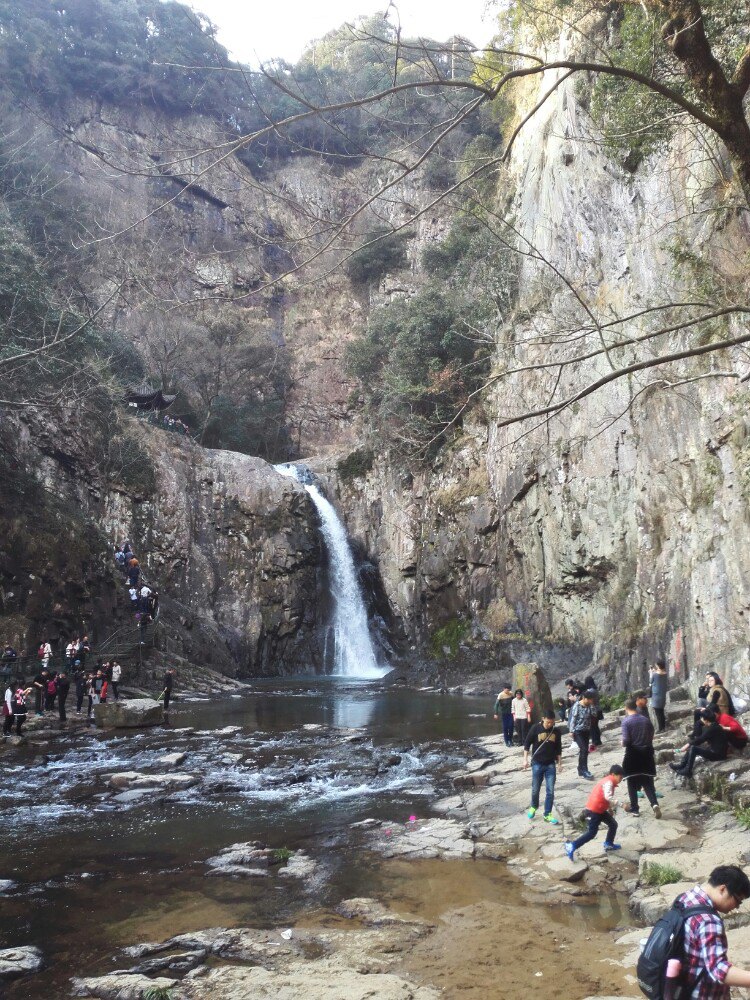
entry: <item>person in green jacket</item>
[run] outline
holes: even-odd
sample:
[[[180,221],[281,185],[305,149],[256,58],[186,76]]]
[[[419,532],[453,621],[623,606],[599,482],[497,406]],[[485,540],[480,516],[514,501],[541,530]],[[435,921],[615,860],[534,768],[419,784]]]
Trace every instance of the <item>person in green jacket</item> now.
[[[493,711],[495,720],[502,719],[503,735],[506,747],[513,747],[513,731],[514,727],[512,709],[513,693],[508,684],[505,683],[502,690],[497,696]]]

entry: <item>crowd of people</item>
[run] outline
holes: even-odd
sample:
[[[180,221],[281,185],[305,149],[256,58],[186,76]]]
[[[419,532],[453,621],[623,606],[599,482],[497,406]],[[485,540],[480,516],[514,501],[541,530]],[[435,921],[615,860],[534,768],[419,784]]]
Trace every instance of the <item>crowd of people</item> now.
[[[37,651],[39,667],[31,683],[27,685],[24,679],[27,670],[12,645],[6,644],[2,653],[3,709],[3,735],[6,739],[15,728],[16,735],[21,735],[33,701],[33,711],[37,717],[56,712],[61,723],[67,722],[67,702],[72,687],[75,693],[76,714],[81,715],[86,701],[88,718],[92,719],[94,707],[110,700],[119,700],[119,687],[122,676],[122,665],[114,658],[105,661],[100,657],[92,669],[87,666],[93,652],[88,634],[73,636],[65,646],[64,661],[59,670],[55,669],[52,643],[46,638],[41,641]],[[156,619],[159,609],[159,594],[143,580],[139,561],[128,540],[115,548],[115,563],[126,578],[133,617],[144,633],[147,625]],[[166,716],[172,692],[175,672],[171,669],[166,671],[163,689],[159,697],[164,700],[164,711]],[[146,643],[142,634],[141,644]]]
[[[520,745],[523,749],[523,767],[532,769],[531,801],[526,815],[532,820],[539,809],[541,789],[545,785],[543,820],[555,826],[559,822],[553,813],[556,774],[562,769],[562,731],[555,723],[567,721],[569,735],[577,750],[577,769],[579,777],[589,781],[597,780],[589,769],[589,755],[603,745],[599,724],[603,716],[599,692],[593,677],[588,676],[582,684],[572,678],[565,681],[566,694],[556,702],[557,712],[549,709],[542,713],[541,721],[531,726],[532,709],[522,689],[512,691],[507,683],[496,697],[493,717],[502,721],[502,733],[507,746]],[[601,825],[607,826],[604,851],[620,850],[615,840],[617,825],[614,815],[616,787],[624,780],[627,786],[628,801],[622,808],[633,816],[640,816],[640,798],[645,798],[657,820],[662,817],[655,786],[656,770],[653,738],[667,729],[666,708],[668,677],[665,659],[658,658],[649,672],[649,689],[635,692],[626,699],[619,736],[623,752],[622,764],[613,765],[605,776],[595,783],[585,807],[587,829],[575,840],[565,842],[565,850],[571,861],[582,845],[595,838]],[[670,765],[679,776],[691,778],[696,758],[712,761],[725,760],[731,750],[743,751],[748,741],[747,733],[735,717],[735,706],[718,673],[709,672],[699,690],[692,731],[682,751],[684,756]]]
[[[578,775],[595,782],[585,804],[586,829],[576,839],[564,841],[564,852],[572,862],[581,846],[595,839],[602,824],[606,830],[603,847],[606,853],[617,851],[616,791],[625,780],[629,798],[622,808],[632,816],[640,816],[639,796],[647,800],[655,818],[661,819],[660,796],[655,787],[656,769],[653,738],[667,728],[666,707],[668,676],[665,659],[658,658],[649,673],[649,690],[633,692],[626,700],[619,734],[623,752],[623,764],[613,764],[598,782],[588,768],[588,756],[602,745],[599,722],[602,718],[599,693],[591,676],[581,684],[571,678],[565,682],[566,695],[557,701],[557,713],[550,708],[543,712],[541,721],[530,726],[531,709],[523,691],[504,685],[494,704],[494,717],[501,720],[505,744],[513,747],[515,737],[523,748],[523,767],[532,769],[531,800],[526,815],[533,820],[539,808],[541,789],[545,785],[543,820],[555,826],[559,822],[553,813],[556,775],[562,768],[563,733],[557,722],[568,721],[568,730],[577,750]],[[750,986],[750,972],[730,964],[723,916],[737,909],[750,895],[750,880],[738,865],[716,866],[705,883],[681,894],[652,930],[638,961],[638,978],[643,992],[650,996],[686,996],[707,998],[729,998],[731,985]],[[682,751],[684,756],[670,765],[679,776],[690,777],[697,757],[712,761],[725,760],[731,750],[744,751],[749,737],[737,719],[733,699],[717,673],[709,672],[698,692],[692,731]],[[674,992],[670,979],[681,988],[688,987],[685,992]]]

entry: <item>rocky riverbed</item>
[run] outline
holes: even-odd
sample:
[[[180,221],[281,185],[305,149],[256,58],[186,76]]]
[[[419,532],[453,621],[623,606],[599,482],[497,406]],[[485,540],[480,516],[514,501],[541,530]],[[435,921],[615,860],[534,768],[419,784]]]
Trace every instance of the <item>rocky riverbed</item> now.
[[[621,853],[605,856],[600,838],[583,848],[575,865],[563,855],[562,841],[573,834],[590,785],[577,778],[574,751],[568,746],[555,794],[560,826],[526,818],[531,772],[521,770],[521,751],[506,748],[475,699],[427,693],[358,692],[334,726],[308,691],[275,691],[256,703],[253,726],[243,701],[180,709],[173,728],[156,733],[110,737],[97,733],[39,759],[10,760],[11,782],[29,796],[25,806],[15,801],[13,819],[30,833],[15,865],[5,863],[3,890],[11,920],[61,902],[71,934],[51,949],[44,937],[52,912],[0,953],[0,972],[12,998],[85,996],[108,1000],[137,1000],[153,987],[168,989],[173,1000],[278,996],[349,1000],[356,998],[508,997],[542,985],[549,995],[569,998],[639,995],[633,974],[642,927],[718,862],[748,863],[748,838],[732,807],[750,798],[750,761],[739,758],[697,771],[696,787],[675,785],[666,764],[682,741],[688,710],[672,714],[673,727],[657,744],[662,817],[618,815]],[[597,777],[621,758],[617,718],[604,723],[604,748],[589,761]],[[750,964],[750,916],[740,913],[729,920],[731,956],[739,964]],[[92,950],[85,913],[88,905],[113,924]],[[682,878],[663,887],[648,885],[649,864],[672,866]],[[95,854],[89,840],[99,837],[108,826],[113,849]],[[283,706],[286,722],[268,727],[269,705]],[[58,828],[53,842],[40,833],[44,819]],[[38,880],[38,849],[51,860]],[[70,870],[68,848],[87,870]],[[389,708],[380,727],[373,721],[381,704]],[[522,955],[523,962],[503,962],[501,955]]]

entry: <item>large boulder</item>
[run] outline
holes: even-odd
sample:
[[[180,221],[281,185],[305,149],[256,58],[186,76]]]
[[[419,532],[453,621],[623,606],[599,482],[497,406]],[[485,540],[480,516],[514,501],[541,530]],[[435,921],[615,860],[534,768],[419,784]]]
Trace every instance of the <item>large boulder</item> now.
[[[162,704],[151,698],[140,698],[126,701],[109,702],[94,706],[94,716],[97,728],[140,728],[160,725],[163,721],[163,709]]]
[[[517,663],[513,670],[513,682],[512,686],[514,691],[519,688],[523,690],[524,694],[532,709],[532,722],[540,721],[542,711],[553,709],[553,701],[548,683],[542,670],[536,663],[530,662],[528,663]]]

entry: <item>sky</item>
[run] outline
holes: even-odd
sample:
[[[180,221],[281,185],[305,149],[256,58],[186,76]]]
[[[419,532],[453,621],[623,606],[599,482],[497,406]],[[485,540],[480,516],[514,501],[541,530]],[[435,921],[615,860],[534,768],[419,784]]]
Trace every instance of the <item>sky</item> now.
[[[218,39],[236,59],[253,65],[275,58],[281,58],[295,63],[308,43],[362,14],[384,13],[389,0],[319,0],[316,4],[306,0],[267,0],[258,4],[244,0],[189,0],[190,6],[208,16],[219,28]],[[463,35],[479,45],[487,43],[493,33],[494,19],[491,14],[484,16],[487,0],[464,0],[457,4],[439,0],[399,0],[397,6],[403,33],[409,36],[428,36],[441,42],[453,35]],[[392,11],[390,17],[393,24],[398,23]]]

